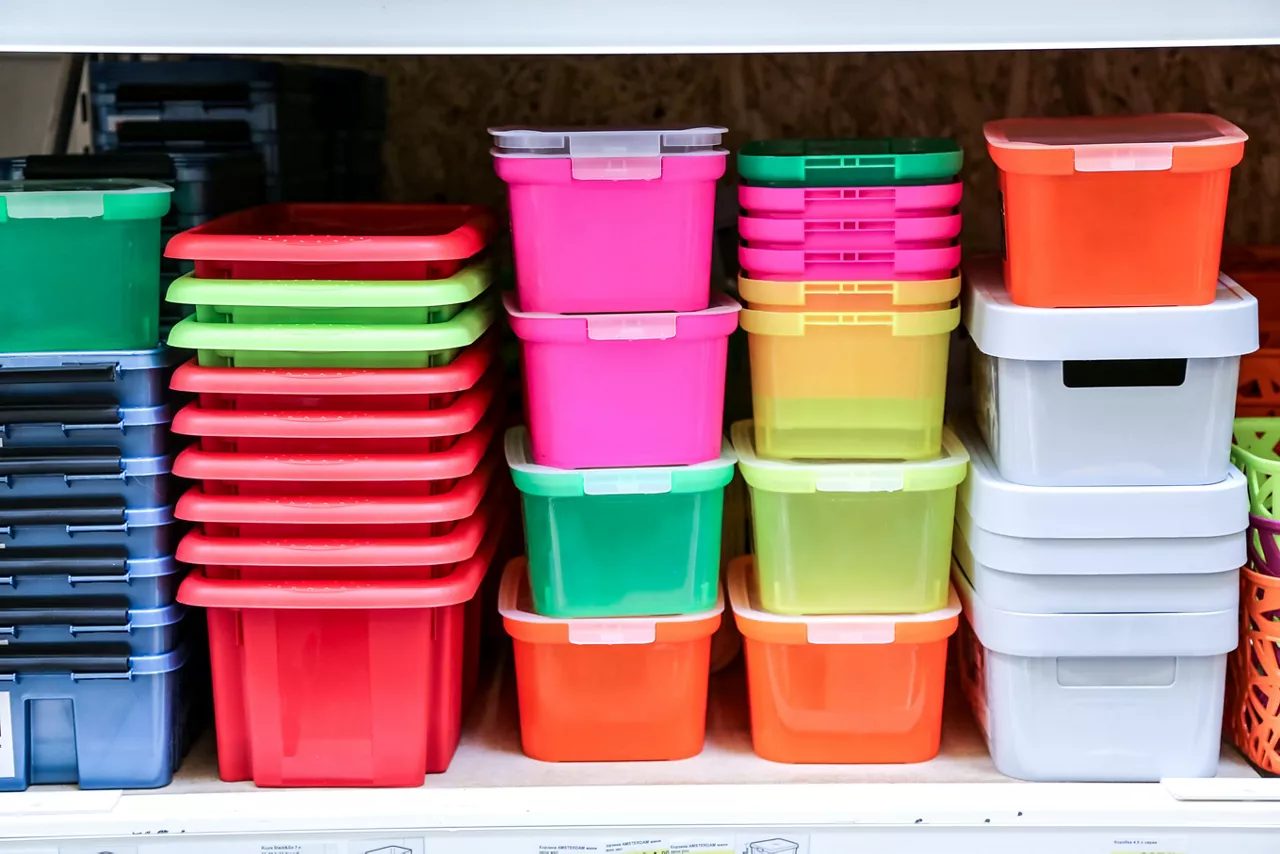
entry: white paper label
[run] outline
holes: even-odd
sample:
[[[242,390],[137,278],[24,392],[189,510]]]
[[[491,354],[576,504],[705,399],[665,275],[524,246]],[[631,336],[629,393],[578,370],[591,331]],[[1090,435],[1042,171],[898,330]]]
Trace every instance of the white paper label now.
[[[1118,837],[1111,842],[1107,854],[1192,854],[1188,836],[1182,835],[1159,835],[1135,834],[1132,836]]]
[[[0,692],[0,778],[11,778],[16,776],[15,753],[15,745],[16,735],[13,730],[11,700],[11,694],[7,692]]]

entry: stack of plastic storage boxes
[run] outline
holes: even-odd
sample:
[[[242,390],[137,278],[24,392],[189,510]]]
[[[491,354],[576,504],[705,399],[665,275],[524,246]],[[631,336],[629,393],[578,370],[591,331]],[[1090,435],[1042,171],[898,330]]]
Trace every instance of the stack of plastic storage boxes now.
[[[943,422],[949,339],[959,322],[958,248],[961,150],[951,141],[921,139],[751,142],[740,151],[740,293],[747,303],[741,322],[748,335],[755,422],[735,423],[731,435],[751,497],[755,555],[734,562],[729,581],[731,604],[745,639],[754,749],[760,756],[781,762],[846,763],[916,762],[932,758],[939,749],[948,638],[956,629],[960,607],[949,582],[954,501],[969,458]]]
[[[1239,357],[1257,348],[1257,302],[1217,270],[1230,169],[1242,158],[1245,134],[1214,116],[1175,115],[1117,118],[1006,120],[986,125],[989,150],[1000,170],[1007,240],[1006,257],[967,267],[963,319],[973,342],[976,431],[963,435],[973,463],[960,495],[955,538],[956,572],[967,623],[961,658],[965,688],[1000,771],[1026,780],[1135,781],[1214,775],[1218,767],[1227,653],[1237,646],[1238,568],[1245,562],[1246,481],[1228,462]]]
[[[725,171],[727,152],[718,147],[724,128],[575,131],[493,129],[496,172],[508,185],[519,294],[508,294],[505,308],[522,347],[527,424],[506,434],[506,458],[523,501],[528,558],[509,564],[500,593],[500,609],[514,642],[523,748],[530,757],[550,761],[664,760],[695,756],[703,747],[711,642],[723,609],[719,578],[723,498],[736,459],[723,438],[722,415],[728,339],[737,326],[738,304],[709,288],[715,185]]]
[[[158,346],[159,223],[169,208],[170,187],[140,181],[0,183],[0,282],[4,282],[5,314],[0,327],[0,791],[23,789],[34,783],[77,783],[84,788],[155,787],[166,785],[182,756],[184,705],[179,676],[188,655],[182,641],[183,608],[174,601],[180,575],[173,556],[175,537],[170,484],[168,374],[173,370],[168,351]]]
[[[496,310],[486,249],[495,231],[492,215],[478,206],[284,205],[252,209],[176,236],[167,251],[195,262],[195,273],[174,283],[168,298],[196,305],[194,315],[175,326],[170,343],[198,353],[174,375],[173,388],[199,396],[175,416],[174,431],[197,439],[176,458],[175,472],[199,483],[180,499],[176,515],[199,526],[179,544],[178,557],[195,567],[178,592],[182,602],[207,608],[220,777],[268,786],[418,786],[426,773],[446,770],[458,743],[462,712],[475,682],[479,635],[477,592],[500,547],[507,499],[500,460],[501,378],[491,326]]]

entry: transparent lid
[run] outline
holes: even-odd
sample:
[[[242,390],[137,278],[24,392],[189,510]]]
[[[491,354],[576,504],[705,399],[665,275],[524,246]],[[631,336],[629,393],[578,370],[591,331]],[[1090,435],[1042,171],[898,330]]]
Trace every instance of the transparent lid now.
[[[1146,115],[1016,118],[988,122],[983,126],[987,142],[1000,147],[1071,147],[1095,145],[1217,145],[1243,141],[1248,138],[1241,129],[1220,117],[1204,114],[1177,113]]]
[[[0,222],[17,219],[103,218],[116,220],[157,219],[168,213],[173,188],[160,182],[126,179],[98,179],[94,180],[56,180],[0,181]]]
[[[666,155],[698,155],[727,153],[718,147],[727,128],[718,126],[657,128],[546,128],[500,127],[488,129],[494,139],[493,156],[574,158],[621,158],[654,157]]]

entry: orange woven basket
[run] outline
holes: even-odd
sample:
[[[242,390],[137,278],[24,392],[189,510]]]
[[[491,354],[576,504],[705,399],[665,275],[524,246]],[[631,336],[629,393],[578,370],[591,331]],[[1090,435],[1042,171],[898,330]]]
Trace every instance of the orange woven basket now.
[[[1241,643],[1231,658],[1228,688],[1229,731],[1233,742],[1259,770],[1280,775],[1280,577],[1266,576],[1246,568],[1242,572]]]
[[[1222,259],[1222,269],[1258,299],[1259,308],[1260,349],[1241,358],[1239,374],[1236,413],[1238,417],[1272,417],[1280,415],[1280,246],[1233,246],[1224,248]]]

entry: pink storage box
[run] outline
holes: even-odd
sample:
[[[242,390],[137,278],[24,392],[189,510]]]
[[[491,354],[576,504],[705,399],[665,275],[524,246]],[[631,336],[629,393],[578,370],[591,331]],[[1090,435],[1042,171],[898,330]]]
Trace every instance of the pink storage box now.
[[[710,305],[710,277],[716,182],[725,172],[728,151],[718,147],[724,127],[594,131],[492,128],[496,174],[507,183],[520,307],[529,312],[568,313],[698,311]]]
[[[809,217],[850,219],[892,217],[912,213],[931,212],[935,214],[949,214],[962,200],[962,183],[914,186],[860,187],[840,188],[832,187],[786,188],[740,185],[739,190],[739,206],[752,216],[763,214],[797,214]]]
[[[739,237],[753,247],[765,248],[824,250],[895,249],[911,243],[944,243],[958,237],[961,227],[961,217],[959,213],[938,215],[902,215],[892,218],[862,219],[827,219],[793,215],[753,216],[739,216]]]
[[[710,461],[720,457],[728,338],[737,326],[740,306],[729,296],[717,293],[710,308],[695,312],[576,316],[521,312],[512,293],[504,299],[514,333],[521,339],[526,394],[525,405],[534,463],[563,469],[684,465]]]
[[[753,278],[769,280],[874,281],[934,280],[951,278],[960,261],[961,248],[951,242],[911,244],[908,248],[853,250],[809,250],[801,248],[764,248],[744,244],[739,246],[739,264]]]

